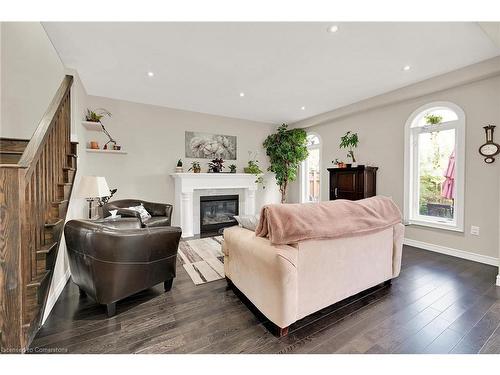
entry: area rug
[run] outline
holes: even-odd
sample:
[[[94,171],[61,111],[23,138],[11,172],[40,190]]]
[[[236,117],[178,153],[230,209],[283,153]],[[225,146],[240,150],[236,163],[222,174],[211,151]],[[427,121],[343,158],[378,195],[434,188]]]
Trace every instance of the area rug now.
[[[211,237],[182,241],[179,244],[178,254],[182,264],[194,283],[198,285],[224,278],[224,274],[223,253],[221,248],[222,236]]]

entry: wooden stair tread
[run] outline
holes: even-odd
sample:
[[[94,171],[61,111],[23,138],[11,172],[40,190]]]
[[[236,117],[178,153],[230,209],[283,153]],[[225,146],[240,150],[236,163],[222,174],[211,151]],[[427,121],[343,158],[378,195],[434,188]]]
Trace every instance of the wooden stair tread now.
[[[48,222],[44,224],[45,228],[49,228],[54,227],[60,224],[61,224],[61,221],[62,223],[64,219],[59,219],[53,222]]]
[[[29,141],[31,140],[22,138],[6,137],[0,137],[0,141],[7,140],[7,141],[11,141],[24,142],[29,143]]]
[[[38,254],[47,254],[51,252],[56,246],[59,243],[55,242],[53,242],[51,243],[43,246],[38,250],[35,252]]]
[[[76,154],[70,153],[66,155],[70,157],[75,157],[76,159],[77,155]]]
[[[59,186],[69,186],[73,184],[72,182],[68,182],[64,183],[58,183]]]
[[[29,140],[23,139],[12,138],[0,137],[0,152],[15,151],[23,153],[29,143]]]
[[[21,151],[14,151],[4,150],[0,150],[1,155],[2,154],[17,155],[21,155],[24,153]]]
[[[68,202],[67,198],[66,200],[62,199],[64,200],[57,201],[53,201],[52,204],[54,205],[58,205]]]
[[[34,278],[31,282],[27,284],[27,287],[39,287],[47,277],[49,277],[50,274],[52,272],[48,270],[41,275]]]
[[[63,167],[63,170],[66,170],[75,171],[76,169],[72,167]]]

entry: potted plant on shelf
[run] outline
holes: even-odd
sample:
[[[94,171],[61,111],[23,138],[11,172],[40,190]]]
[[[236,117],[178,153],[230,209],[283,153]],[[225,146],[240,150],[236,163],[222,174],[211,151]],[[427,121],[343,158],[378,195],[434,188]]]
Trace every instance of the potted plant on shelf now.
[[[221,158],[216,158],[207,164],[210,166],[208,172],[211,173],[220,173],[224,167],[223,163],[224,163],[223,159]]]
[[[121,146],[117,145],[117,143],[111,136],[102,123],[101,119],[106,116],[111,118],[112,114],[107,110],[103,108],[100,108],[93,110],[87,108],[85,116],[86,121],[100,124],[102,132],[107,136],[109,140],[103,147],[104,151],[108,149],[108,144],[111,143],[113,144],[109,147],[113,150],[121,150]]]
[[[88,109],[87,110],[85,115],[86,121],[90,122],[101,123],[101,119],[106,116],[108,117],[112,117],[112,114],[107,110],[103,108],[98,108],[94,110]]]
[[[237,166],[235,164],[231,164],[229,167],[230,171],[230,173],[236,173],[237,169]]]
[[[175,172],[178,173],[182,173],[183,171],[183,163],[181,159],[179,159],[177,163],[177,165],[175,169]]]
[[[308,155],[307,144],[307,134],[305,130],[301,129],[287,129],[287,124],[282,124],[277,130],[277,132],[268,136],[263,144],[267,155],[270,159],[270,165],[268,170],[275,173],[276,181],[281,194],[281,203],[285,203],[287,190],[289,183],[296,180],[298,168],[301,162],[306,159]]]
[[[200,173],[201,171],[201,167],[199,162],[198,161],[194,161],[192,162],[191,163],[191,168],[188,169],[188,171],[192,171],[191,170],[195,173]]]
[[[427,125],[436,125],[442,122],[443,117],[439,115],[428,114],[424,116]]]
[[[352,160],[352,164],[347,164],[348,168],[350,166],[354,167],[358,166],[355,158],[353,149],[358,147],[359,142],[359,138],[357,133],[352,133],[351,131],[347,131],[345,135],[341,137],[341,142],[339,146],[341,148],[348,148],[349,150],[347,156],[349,158]]]

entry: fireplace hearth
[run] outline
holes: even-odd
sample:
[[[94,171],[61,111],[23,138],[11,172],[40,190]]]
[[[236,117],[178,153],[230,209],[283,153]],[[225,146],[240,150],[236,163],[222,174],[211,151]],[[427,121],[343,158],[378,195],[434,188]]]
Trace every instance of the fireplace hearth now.
[[[227,227],[236,225],[237,221],[233,217],[239,214],[239,199],[238,195],[216,195],[212,196],[200,196],[200,234],[203,235],[215,233],[219,233],[220,229]]]

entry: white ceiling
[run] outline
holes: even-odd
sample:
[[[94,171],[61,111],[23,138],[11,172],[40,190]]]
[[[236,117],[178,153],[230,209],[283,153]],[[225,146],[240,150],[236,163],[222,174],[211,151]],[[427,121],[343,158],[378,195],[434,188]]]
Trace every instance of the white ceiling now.
[[[476,23],[339,23],[338,33],[327,33],[327,23],[101,23],[43,23],[44,27],[66,65],[77,70],[89,94],[200,112],[273,123],[292,122],[341,107],[440,74],[499,55],[500,51]],[[154,78],[147,77],[148,70],[154,72]],[[408,72],[401,69],[406,65],[412,66]]]

